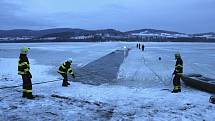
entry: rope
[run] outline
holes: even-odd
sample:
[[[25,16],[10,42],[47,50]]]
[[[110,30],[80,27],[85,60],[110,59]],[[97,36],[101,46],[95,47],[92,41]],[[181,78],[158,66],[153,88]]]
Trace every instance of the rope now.
[[[166,84],[164,80],[161,78],[163,77],[161,77],[151,68],[146,64],[146,61],[143,55],[144,64],[149,70],[153,72],[155,76],[157,76],[159,80],[161,80],[162,83],[166,86],[170,85],[170,84],[172,80],[172,77],[170,83],[168,83]]]
[[[110,81],[109,80],[102,76],[100,75],[102,74],[98,74],[97,71],[92,71],[90,72],[82,68],[80,70],[84,71],[86,73],[83,75],[93,75],[95,77],[102,79],[106,81]],[[46,81],[42,82],[34,83],[31,85],[36,85],[48,83],[60,81],[61,80],[53,80],[51,81]],[[21,87],[24,85],[17,85],[15,86],[10,86],[0,87],[0,89],[7,89]],[[85,79],[88,77],[82,78],[84,77],[80,74],[76,74],[80,76],[76,76],[81,79]],[[127,52],[128,54],[129,49]],[[114,52],[117,50],[113,51]]]
[[[36,85],[48,83],[60,81],[61,80],[53,80],[51,81],[46,81],[42,82],[34,83],[31,85]],[[0,89],[8,89],[13,88],[22,87],[24,85],[15,85],[17,86],[12,86],[0,87]]]

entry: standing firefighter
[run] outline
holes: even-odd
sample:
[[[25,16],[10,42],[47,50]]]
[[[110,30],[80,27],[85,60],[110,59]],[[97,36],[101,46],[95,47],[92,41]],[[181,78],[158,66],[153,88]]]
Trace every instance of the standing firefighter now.
[[[174,76],[173,81],[174,88],[172,92],[172,93],[176,93],[181,92],[181,86],[180,82],[181,76],[183,72],[183,60],[181,58],[180,53],[176,53],[175,56],[176,61],[175,68],[174,72],[173,73]]]
[[[74,79],[75,77],[74,73],[71,67],[72,61],[71,57],[70,59],[69,59],[62,64],[59,68],[58,73],[61,74],[64,79],[63,80],[62,86],[65,87],[66,87],[71,84],[68,82],[68,78],[67,73],[71,74],[73,77]]]
[[[26,47],[22,47],[24,48],[21,48],[20,57],[19,55],[18,70],[18,74],[22,76],[23,84],[23,98],[26,98],[31,99],[35,98],[32,94],[32,84],[31,80],[32,76],[30,72],[30,64],[27,56],[28,52],[30,49]]]

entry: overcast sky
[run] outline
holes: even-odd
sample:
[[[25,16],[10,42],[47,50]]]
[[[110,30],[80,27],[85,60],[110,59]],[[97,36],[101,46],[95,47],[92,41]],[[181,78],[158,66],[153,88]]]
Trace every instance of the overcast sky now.
[[[215,32],[215,0],[0,0],[0,29],[41,29],[52,28],[67,27],[71,28],[94,29],[98,29],[111,28],[123,31],[138,29],[149,28],[169,30],[181,32],[191,33],[206,32]]]

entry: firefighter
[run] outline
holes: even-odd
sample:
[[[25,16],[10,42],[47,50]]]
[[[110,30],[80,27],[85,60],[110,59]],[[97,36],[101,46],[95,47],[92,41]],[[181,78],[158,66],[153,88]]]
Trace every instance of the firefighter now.
[[[176,61],[175,68],[174,72],[173,73],[174,76],[173,81],[174,88],[172,92],[172,93],[176,93],[181,92],[181,86],[180,81],[183,71],[183,61],[180,55],[180,53],[176,53],[175,56]]]
[[[68,82],[68,78],[67,73],[71,74],[75,80],[75,75],[71,67],[72,61],[71,57],[70,59],[69,59],[66,61],[59,67],[58,71],[59,75],[60,73],[64,79],[63,80],[62,86],[65,87],[66,87],[71,84]]]
[[[18,64],[18,75],[21,75],[22,76],[23,84],[23,96],[21,97],[31,99],[35,98],[32,94],[32,84],[31,80],[32,76],[30,72],[30,64],[27,56],[28,52],[30,49],[31,48],[29,48],[25,47],[21,48],[20,53]]]

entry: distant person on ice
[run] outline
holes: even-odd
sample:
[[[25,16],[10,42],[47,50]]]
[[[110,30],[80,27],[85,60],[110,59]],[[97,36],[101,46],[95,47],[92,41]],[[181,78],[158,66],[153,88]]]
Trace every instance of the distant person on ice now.
[[[35,98],[32,94],[32,84],[31,80],[32,76],[30,72],[30,64],[27,56],[28,52],[30,49],[31,48],[29,48],[25,47],[21,48],[20,57],[19,55],[18,70],[18,74],[22,76],[23,84],[23,96],[21,97],[31,99]]]
[[[145,47],[143,43],[142,48],[142,50],[143,52]]]
[[[176,53],[175,56],[176,61],[175,68],[175,69],[173,73],[174,76],[173,81],[174,88],[172,92],[172,93],[176,93],[181,92],[181,86],[180,81],[183,71],[183,61],[181,57],[180,53]]]
[[[68,78],[67,73],[71,74],[73,77],[74,79],[75,77],[74,73],[71,67],[72,61],[71,57],[70,59],[69,59],[62,64],[59,68],[58,73],[61,74],[64,79],[63,80],[62,86],[65,87],[66,87],[71,84],[68,82]]]

